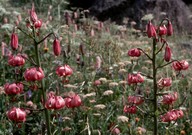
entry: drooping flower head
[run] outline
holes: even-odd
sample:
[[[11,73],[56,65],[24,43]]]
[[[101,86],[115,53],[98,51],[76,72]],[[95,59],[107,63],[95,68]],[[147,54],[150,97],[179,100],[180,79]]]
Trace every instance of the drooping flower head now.
[[[135,84],[144,82],[144,77],[139,73],[135,73],[137,74],[128,74],[128,84]]]
[[[51,92],[48,94],[49,96],[46,102],[45,103],[45,107],[48,109],[57,109],[55,110],[61,109],[65,106],[65,102],[63,98],[61,96],[57,96],[53,93]]]
[[[65,103],[68,108],[73,108],[81,106],[82,102],[82,101],[79,95],[78,94],[74,94],[69,97],[67,97],[63,100],[65,100]]]
[[[25,59],[21,56],[23,55],[19,54],[14,56],[12,55],[10,55],[8,60],[8,64],[12,66],[21,66],[25,64]]]
[[[23,92],[23,87],[24,87],[22,83],[21,82],[19,83],[11,83],[13,84],[6,83],[4,86],[5,93],[9,95],[13,95],[18,94],[22,92]]]
[[[43,79],[44,77],[44,73],[41,67],[37,68],[36,67],[32,67],[32,68],[27,69],[24,74],[24,77],[26,81],[39,81]]]
[[[128,96],[128,103],[134,105],[132,104],[137,105],[139,105],[143,103],[144,101],[141,97],[137,96]]]
[[[165,104],[170,105],[174,103],[178,98],[178,93],[176,92],[169,94],[163,96],[162,103]]]
[[[137,107],[135,106],[124,106],[124,110],[123,108],[124,113],[126,113],[135,114],[137,111]]]
[[[182,110],[174,110],[174,109],[170,111],[161,116],[161,121],[166,122],[175,121],[179,118],[182,118],[184,114]]]
[[[172,66],[175,71],[187,70],[189,66],[189,64],[186,60],[182,60],[180,61],[176,61],[172,63]]]
[[[64,66],[58,66],[56,70],[56,74],[61,77],[62,76],[67,77],[65,76],[70,76],[73,72],[73,71],[70,66],[65,64]]]
[[[19,108],[14,107],[7,112],[7,117],[11,120],[17,122],[25,122],[26,120],[26,112],[23,110]]]
[[[159,28],[159,34],[158,32],[159,36],[161,36],[168,34],[167,33],[167,29],[165,25],[161,26]]]
[[[135,48],[134,49],[130,49],[128,52],[128,56],[135,57],[139,57],[141,55],[141,51],[139,49]]]
[[[171,78],[162,78],[157,82],[158,86],[158,87],[163,88],[163,87],[167,87],[171,86],[172,82]]]

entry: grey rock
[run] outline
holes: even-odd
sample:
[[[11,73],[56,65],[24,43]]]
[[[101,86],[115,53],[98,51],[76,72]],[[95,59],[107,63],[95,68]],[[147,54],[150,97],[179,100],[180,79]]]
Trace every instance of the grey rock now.
[[[153,14],[156,25],[158,25],[158,21],[159,23],[162,18],[168,17],[172,22],[174,29],[174,31],[179,33],[183,32],[187,32],[192,33],[192,20],[190,17],[192,14],[188,6],[181,0],[95,0],[95,1],[91,7],[89,8],[92,15],[96,16],[99,19],[104,21],[109,19],[118,23],[118,24],[122,24],[123,18],[128,16],[129,20],[129,21],[133,21],[137,22],[136,28],[145,29],[145,25],[144,23],[141,19],[144,15],[149,14]]]

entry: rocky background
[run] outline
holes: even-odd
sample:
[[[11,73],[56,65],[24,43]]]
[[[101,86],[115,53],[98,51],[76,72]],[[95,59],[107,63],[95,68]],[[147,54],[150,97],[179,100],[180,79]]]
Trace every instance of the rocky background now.
[[[190,9],[191,5],[192,5],[192,1],[184,0],[77,0],[71,0],[70,3],[70,7],[80,7],[84,9],[89,9],[91,15],[96,17],[97,18],[102,21],[109,20],[113,21],[119,24],[123,23],[124,18],[127,18],[129,22],[136,22],[135,28],[144,29],[144,27],[147,21],[153,19],[154,23],[158,22],[163,18],[168,17],[172,22],[174,26],[175,32],[181,33],[182,32],[192,33],[192,13]]]

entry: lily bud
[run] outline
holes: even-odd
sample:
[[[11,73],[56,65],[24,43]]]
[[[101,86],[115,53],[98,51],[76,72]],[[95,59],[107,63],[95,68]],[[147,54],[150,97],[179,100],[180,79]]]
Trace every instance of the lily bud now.
[[[156,31],[155,28],[151,22],[150,20],[149,23],[147,25],[147,34],[149,38],[154,37],[156,37],[157,33],[156,35]]]
[[[34,24],[37,20],[38,22],[38,18],[36,13],[35,10],[34,4],[33,3],[32,8],[30,11],[30,19]]]
[[[54,42],[53,43],[53,49],[55,56],[59,56],[61,52],[60,40],[59,42],[59,40],[55,38]]]
[[[170,36],[173,34],[173,29],[172,25],[170,21],[168,21],[167,30],[167,35]]]
[[[171,54],[172,56],[171,50],[169,46],[170,45],[166,45],[164,57],[164,59],[167,63],[168,62],[171,60]]]
[[[18,35],[13,32],[11,36],[11,43],[10,44],[13,50],[16,50],[18,47]]]

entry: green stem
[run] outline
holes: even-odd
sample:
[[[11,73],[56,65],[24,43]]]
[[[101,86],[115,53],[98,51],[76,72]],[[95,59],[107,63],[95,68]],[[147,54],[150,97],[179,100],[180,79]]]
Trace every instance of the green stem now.
[[[166,40],[162,45],[160,49],[156,52],[156,56],[160,51],[161,53],[161,51],[163,48],[165,44],[166,42],[167,44]]]
[[[41,40],[38,43],[37,40],[35,29],[33,26],[32,31],[33,36],[29,35],[28,33],[24,31],[20,28],[18,27],[19,30],[29,37],[33,39],[35,48],[35,52],[36,56],[35,54],[36,59],[36,63],[32,61],[32,64],[37,65],[35,66],[41,67],[40,57],[39,54],[38,45],[43,42],[46,38],[55,33],[52,32],[50,33]],[[47,133],[48,135],[52,135],[50,125],[50,118],[49,111],[45,108],[44,112],[45,112],[46,123],[47,129]],[[41,82],[42,90],[43,102],[47,101],[46,100],[46,93],[45,82],[43,78]],[[41,97],[42,96],[39,96],[39,101]]]
[[[176,61],[180,62],[177,60],[172,60],[172,61],[165,64],[161,66],[158,66],[156,69],[165,67],[166,66]]]
[[[149,60],[153,60],[152,59],[145,51],[140,48],[136,48],[138,49],[144,53],[148,58]]]
[[[158,135],[158,128],[157,113],[158,109],[157,102],[157,80],[156,76],[157,72],[156,65],[156,40],[154,37],[153,42],[153,51],[152,58],[153,72],[153,88],[154,94],[153,92],[154,99],[153,104],[154,108],[153,113],[154,111],[154,135]]]
[[[34,37],[29,34],[25,31],[23,30],[19,27],[16,28],[18,29],[26,35],[31,38],[34,39]]]
[[[92,39],[90,39],[89,42],[88,46],[89,44],[89,51],[88,49],[89,53],[88,62],[88,67],[90,67],[91,61],[91,49],[92,43]]]
[[[51,133],[50,122],[50,117],[49,112],[46,108],[44,111],[45,112],[46,124],[47,130],[47,134],[49,135],[53,134]],[[35,50],[36,62],[38,67],[41,67],[41,65],[39,53],[38,46],[38,42],[34,39]],[[41,81],[42,90],[43,102],[47,101],[46,100],[46,95],[45,82],[43,78]]]
[[[61,20],[60,9],[60,2],[58,5],[58,20]]]
[[[43,41],[51,35],[55,33],[52,32],[50,33],[43,38],[43,39],[36,43],[39,44],[43,42]]]

